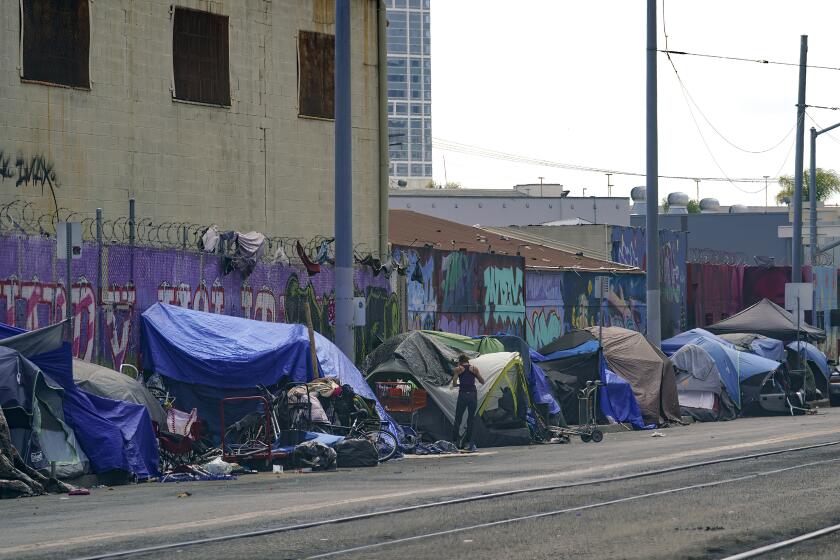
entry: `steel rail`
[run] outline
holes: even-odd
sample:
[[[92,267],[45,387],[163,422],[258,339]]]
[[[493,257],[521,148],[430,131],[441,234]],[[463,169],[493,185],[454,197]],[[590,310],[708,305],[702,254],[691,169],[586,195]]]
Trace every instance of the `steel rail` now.
[[[395,539],[328,552],[307,557],[307,559],[317,559],[363,551],[424,539],[448,535],[473,530],[499,526],[518,522],[538,519],[634,501],[648,498],[668,495],[693,490],[714,487],[776,474],[783,472],[840,461],[840,458],[832,458],[758,473],[720,480],[630,496],[568,508],[510,518],[489,522]],[[731,558],[749,558],[752,556],[736,556]]]
[[[727,557],[721,560],[743,560],[758,557],[768,553],[800,543],[818,538],[840,531],[840,524],[837,524],[792,538],[753,549]]]
[[[482,494],[383,510],[291,525],[287,525],[258,530],[241,532],[145,547],[108,552],[75,558],[74,560],[107,560],[187,547],[264,536],[363,520],[390,515],[458,504],[475,502],[517,495],[588,486],[637,479],[715,465],[792,453],[840,445],[840,440],[737,456],[690,463],[635,473],[588,480]]]

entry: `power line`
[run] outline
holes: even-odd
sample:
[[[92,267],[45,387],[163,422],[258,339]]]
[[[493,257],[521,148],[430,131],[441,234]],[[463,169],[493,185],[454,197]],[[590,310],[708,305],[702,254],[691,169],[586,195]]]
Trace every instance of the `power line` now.
[[[680,75],[670,54],[668,54],[668,60],[674,72],[681,89],[688,110],[700,138],[710,157],[720,172],[733,187],[747,194],[756,194],[764,190],[751,191],[742,188],[732,181],[724,170],[715,156],[705,137],[692,108],[692,102],[706,121],[727,143],[740,150],[751,153],[765,153],[763,152],[754,152],[738,147],[723,136],[711,123],[693,99],[690,94]],[[665,38],[666,51],[668,51],[668,38],[665,13],[665,8],[666,0],[662,0],[663,27],[663,31]],[[778,143],[772,149],[780,145],[789,136],[793,129]]]
[[[799,67],[799,63],[773,61],[764,59],[755,59],[740,57],[707,54],[703,53],[698,53],[683,51],[671,50],[667,49],[661,49],[657,51],[667,55],[680,55],[733,61],[759,63],[760,64]],[[836,71],[840,71],[840,67],[834,67],[815,65],[806,65],[806,68],[826,70]]]
[[[491,159],[532,165],[603,174],[608,173],[615,175],[638,177],[646,177],[645,173],[571,164],[519,155],[461,143],[433,137],[433,144],[436,148],[447,151]],[[715,182],[756,183],[764,183],[764,177],[750,178],[706,177],[694,175],[687,176],[673,175],[659,175],[658,178],[667,179],[693,181],[697,180]]]

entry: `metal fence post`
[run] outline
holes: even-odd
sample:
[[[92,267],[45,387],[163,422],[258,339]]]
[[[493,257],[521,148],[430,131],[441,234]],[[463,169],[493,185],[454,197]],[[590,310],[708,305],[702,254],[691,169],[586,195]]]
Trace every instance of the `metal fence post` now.
[[[67,340],[73,343],[73,308],[72,285],[72,223],[68,220],[65,224],[65,232],[66,284],[67,318],[69,319]]]
[[[129,240],[130,262],[130,282],[134,283],[134,256],[135,240],[135,220],[136,216],[135,211],[135,199],[130,197],[129,202]]]
[[[103,296],[104,292],[103,287],[103,269],[102,265],[103,257],[102,230],[102,208],[96,208],[96,232],[97,254],[97,278],[96,315],[95,358],[97,362],[101,363],[103,351],[102,337],[103,329],[103,304],[105,299]]]

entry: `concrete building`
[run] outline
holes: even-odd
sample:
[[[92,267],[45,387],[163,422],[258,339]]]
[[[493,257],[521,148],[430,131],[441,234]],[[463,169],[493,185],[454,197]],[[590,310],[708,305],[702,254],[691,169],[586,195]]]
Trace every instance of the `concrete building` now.
[[[114,0],[104,1],[0,0],[0,176],[0,205],[19,199],[33,203],[36,212],[54,212],[56,205],[89,215],[99,206],[109,218],[127,215],[129,198],[136,198],[138,216],[157,222],[189,222],[303,238],[332,234],[334,189],[334,2],[330,0],[244,0],[237,2],[198,0]],[[374,249],[382,232],[380,186],[380,132],[378,39],[385,20],[378,25],[378,1],[351,0],[354,220],[355,240]]]
[[[403,209],[469,225],[493,226],[528,225],[549,223],[564,224],[587,223],[630,226],[629,200],[625,197],[568,197],[568,192],[562,185],[544,184],[515,185],[511,190],[474,189],[390,189],[390,209]]]
[[[431,52],[430,47],[430,0],[385,0],[388,18],[388,83],[388,117],[390,153],[390,173],[395,182],[404,180],[408,188],[423,188],[432,178]]]

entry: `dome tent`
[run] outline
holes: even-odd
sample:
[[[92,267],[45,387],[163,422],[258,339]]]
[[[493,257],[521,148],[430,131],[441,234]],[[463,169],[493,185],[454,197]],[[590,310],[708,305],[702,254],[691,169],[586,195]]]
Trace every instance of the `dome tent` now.
[[[719,371],[712,356],[702,347],[692,344],[687,344],[678,350],[671,358],[676,369],[676,382],[681,412],[694,418],[699,421],[733,420],[737,415],[737,410],[725,388]]]

